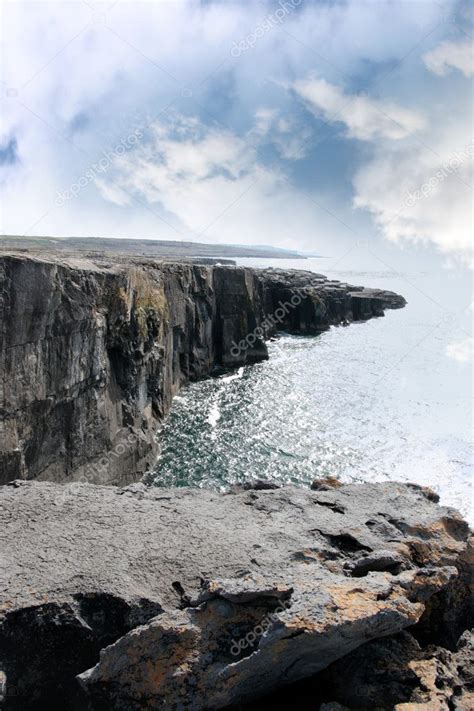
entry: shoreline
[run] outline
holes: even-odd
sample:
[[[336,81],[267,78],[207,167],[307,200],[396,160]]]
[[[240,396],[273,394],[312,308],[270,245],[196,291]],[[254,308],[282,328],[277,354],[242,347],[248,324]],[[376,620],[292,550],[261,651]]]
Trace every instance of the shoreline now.
[[[404,307],[404,298],[392,292],[349,285],[312,272],[193,264],[113,256],[3,254],[0,258],[0,279],[4,296],[0,318],[3,334],[1,353],[6,378],[4,390],[4,442],[0,456],[0,484],[15,478],[123,484],[141,477],[153,465],[157,450],[154,435],[183,384],[210,374],[216,365],[231,369],[268,358],[266,343],[278,330],[313,336],[334,325],[383,316],[386,309]]]

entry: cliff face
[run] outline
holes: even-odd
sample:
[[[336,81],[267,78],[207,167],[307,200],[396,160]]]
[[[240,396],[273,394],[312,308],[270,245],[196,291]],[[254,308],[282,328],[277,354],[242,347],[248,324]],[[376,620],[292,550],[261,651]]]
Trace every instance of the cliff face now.
[[[307,272],[294,272],[159,262],[143,259],[112,257],[94,258],[11,254],[0,257],[0,364],[2,375],[0,387],[0,484],[19,477],[66,481],[84,480],[97,483],[123,483],[141,475],[152,463],[156,454],[156,427],[169,410],[173,396],[185,382],[208,375],[216,365],[234,367],[268,357],[265,340],[278,330],[312,334],[338,323],[383,315],[384,309],[404,306],[404,299],[392,293],[353,287]]]

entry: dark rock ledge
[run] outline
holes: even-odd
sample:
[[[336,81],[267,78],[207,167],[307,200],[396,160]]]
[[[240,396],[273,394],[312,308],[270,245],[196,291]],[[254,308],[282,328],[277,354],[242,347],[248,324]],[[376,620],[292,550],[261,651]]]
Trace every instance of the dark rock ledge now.
[[[295,708],[306,709],[395,709],[399,711],[472,710],[472,673],[469,669],[470,640],[465,633],[456,652],[457,637],[466,629],[469,617],[469,528],[456,511],[439,506],[432,491],[400,483],[347,485],[332,489],[328,481],[313,490],[290,488],[235,491],[225,495],[203,490],[146,489],[141,483],[124,489],[102,486],[20,481],[0,488],[0,674],[7,709],[115,710],[162,709],[198,711],[250,704],[253,709]],[[281,687],[277,697],[266,701],[262,696]],[[286,698],[285,685],[299,683]]]
[[[226,368],[244,365],[268,357],[265,340],[279,330],[312,335],[332,326],[384,315],[384,309],[404,307],[405,299],[391,292],[363,288],[331,280],[310,272],[253,269],[165,262],[136,257],[3,253],[0,259],[0,484],[16,478],[122,484],[138,479],[153,465],[157,453],[156,430],[169,410],[173,397],[184,383],[209,375],[217,366]]]

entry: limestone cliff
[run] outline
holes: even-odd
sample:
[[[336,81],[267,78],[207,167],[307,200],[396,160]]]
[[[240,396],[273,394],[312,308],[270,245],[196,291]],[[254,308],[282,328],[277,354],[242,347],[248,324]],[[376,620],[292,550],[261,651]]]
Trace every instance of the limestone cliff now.
[[[156,428],[168,411],[173,397],[184,383],[210,374],[215,366],[233,367],[268,357],[265,340],[279,329],[312,335],[334,324],[383,315],[384,309],[404,306],[404,299],[392,293],[350,286],[309,272],[252,269],[154,261],[150,259],[113,256],[35,255],[13,253],[0,256],[0,365],[2,373],[0,395],[0,484],[15,478],[36,478],[61,482],[83,480],[96,483],[124,483],[143,474],[156,457]]]

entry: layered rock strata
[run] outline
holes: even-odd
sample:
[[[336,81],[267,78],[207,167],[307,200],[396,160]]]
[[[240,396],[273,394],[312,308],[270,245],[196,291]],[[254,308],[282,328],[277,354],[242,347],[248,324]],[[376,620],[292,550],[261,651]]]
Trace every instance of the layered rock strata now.
[[[8,709],[170,709],[219,709],[246,702],[276,688],[316,674],[367,643],[414,630],[465,570],[469,530],[457,512],[439,506],[432,491],[398,483],[347,485],[328,490],[276,489],[239,490],[225,495],[203,490],[146,489],[141,483],[122,489],[106,486],[19,481],[0,488],[0,663]],[[407,651],[400,664],[416,661],[412,676],[426,672],[436,688],[436,681],[419,647]],[[462,603],[450,613],[464,615]],[[461,630],[468,619],[459,619]]]
[[[403,307],[405,299],[390,292],[355,287],[308,272],[268,270],[160,262],[149,259],[113,256],[95,257],[55,255],[33,256],[21,253],[0,255],[0,484],[16,478],[103,483],[125,483],[142,475],[152,464],[157,452],[156,429],[169,410],[173,396],[185,382],[209,375],[216,366],[235,367],[268,357],[265,340],[279,330],[305,334],[317,333],[335,324],[381,316],[386,308]]]

